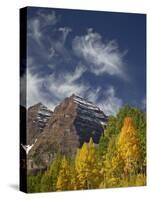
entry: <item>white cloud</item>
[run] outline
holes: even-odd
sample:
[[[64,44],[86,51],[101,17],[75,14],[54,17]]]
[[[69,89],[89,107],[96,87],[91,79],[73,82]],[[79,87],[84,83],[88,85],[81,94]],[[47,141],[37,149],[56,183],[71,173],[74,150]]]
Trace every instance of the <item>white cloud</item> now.
[[[67,38],[69,34],[72,30],[68,27],[62,27],[56,28],[56,25],[59,20],[59,16],[56,16],[55,12],[54,11],[46,14],[42,12],[38,12],[36,16],[36,17],[28,19],[28,34],[27,32],[28,38],[28,56],[33,57],[35,57],[35,61],[38,55],[45,63],[44,64],[44,65],[52,69],[54,65],[57,66],[57,63],[60,63],[64,61],[68,61],[70,58],[70,54],[65,46]],[[39,63],[37,61],[36,66],[39,66]],[[31,46],[34,44],[36,46]]]
[[[43,98],[43,96],[41,92],[41,88],[43,83],[43,79],[37,76],[38,75],[33,75],[29,69],[27,71],[27,106],[28,106],[41,102],[46,101]]]
[[[47,85],[45,85],[49,92],[56,97],[59,101],[73,94],[74,93],[79,95],[83,95],[88,88],[88,86],[83,83],[76,82],[82,77],[82,76],[85,71],[85,69],[84,67],[80,65],[81,66],[77,66],[73,72],[63,74],[63,73],[58,76],[54,73],[48,77],[46,82],[44,83]]]
[[[98,98],[100,95],[102,91],[102,87],[96,87],[98,88],[94,89],[89,88],[89,90],[87,94],[87,98],[91,101],[95,103],[99,102],[98,101]]]
[[[50,45],[54,50],[55,51],[55,55],[59,56],[59,60],[64,59],[63,60],[63,61],[66,60],[64,61],[70,60],[71,56],[70,58],[70,53],[66,47],[66,41],[69,34],[72,31],[71,28],[67,27],[60,27],[60,28],[53,30],[53,34],[51,36],[50,34],[48,40],[50,44]],[[61,56],[61,59],[60,58]]]
[[[116,41],[112,40],[113,41],[104,42],[102,37],[99,33],[95,33],[92,29],[89,29],[87,34],[83,36],[77,36],[74,38],[72,47],[76,55],[81,58],[86,62],[89,67],[90,71],[96,75],[100,75],[105,73],[111,75],[115,75],[123,78],[127,78],[126,77],[124,66],[123,57],[125,54],[120,51]]]
[[[39,19],[32,19],[34,20],[30,20],[28,23],[28,27],[30,31],[29,30],[28,36],[31,36],[37,43],[38,44],[41,46],[41,34],[42,36],[41,31],[40,23]]]
[[[71,72],[65,75],[65,77],[64,77],[66,82],[71,83],[82,77],[83,73],[86,72],[86,67],[84,65],[80,64],[79,63],[75,69],[75,71],[71,73]]]
[[[85,97],[89,100],[93,102],[100,107],[100,109],[104,111],[106,115],[114,115],[119,109],[122,105],[123,103],[121,99],[116,96],[116,94],[115,89],[111,86],[104,90],[104,88],[100,87],[95,88],[97,89],[92,89],[89,85],[84,82],[79,82],[79,80],[85,72],[86,71],[84,66],[80,65],[78,65],[72,73],[67,73],[61,74],[58,76],[54,73],[48,76],[44,77],[40,77],[35,74],[33,75],[31,71],[27,70],[27,105],[28,107],[33,105],[39,102],[41,102],[52,110],[65,98],[72,95],[73,93],[83,97]],[[43,87],[45,88],[46,92],[46,93],[50,95],[48,97],[43,91]]]
[[[58,21],[59,20],[57,16],[56,15],[55,11],[50,12],[52,13],[47,13],[46,15],[46,13],[41,11],[41,12],[38,13],[38,15],[39,17],[42,22],[42,27],[44,28],[46,26],[50,26],[55,25]]]
[[[110,75],[116,75],[121,77],[125,77],[124,70],[123,59],[123,54],[119,50],[117,44],[113,41],[108,42],[104,43],[101,36],[97,33],[93,33],[93,29],[89,29],[87,35],[75,38],[73,42],[73,49],[78,56],[83,58],[87,63],[87,67],[81,63],[77,65],[74,71],[58,74],[54,73],[40,78],[37,74],[33,74],[31,70],[38,67],[38,63],[34,62],[36,60],[34,56],[28,55],[28,59],[27,86],[27,105],[28,107],[37,103],[41,102],[47,106],[52,109],[65,98],[73,94],[74,93],[83,97],[85,97],[94,102],[107,114],[114,114],[119,109],[122,104],[122,100],[116,97],[115,91],[113,87],[110,87],[104,91],[104,88],[100,87],[95,88],[95,89],[86,82],[81,81],[81,77],[87,70],[97,75],[102,75],[100,74],[106,73]],[[52,37],[47,40],[49,43],[49,48],[46,50],[42,39],[44,35],[43,32],[44,28],[43,26],[50,25],[54,25],[57,21],[56,16],[54,13],[46,19],[46,15],[40,13],[39,18],[31,20],[30,25],[29,37],[33,37],[35,41],[39,46],[41,48],[37,50],[44,59],[47,60],[47,67],[53,70],[57,64],[56,60],[52,61],[55,56],[61,55],[61,59],[65,57],[70,58],[65,47],[65,43],[69,33],[71,32],[71,29],[67,27],[61,27],[52,31],[61,32],[57,40]],[[46,21],[44,25],[40,22],[43,20]],[[100,101],[98,97],[104,97]]]
[[[74,93],[83,96],[83,95],[88,88],[84,83],[78,83],[77,80],[79,80],[85,71],[84,67],[80,65],[76,67],[75,71],[71,73],[67,73],[59,75],[59,77],[54,73],[49,76],[43,77],[41,78],[34,74],[34,76],[28,69],[27,78],[27,105],[28,107],[33,105],[39,102],[41,102],[46,105],[51,109],[53,110],[56,105],[65,98],[73,94]],[[49,97],[45,96],[43,90],[43,86],[49,95]]]
[[[111,86],[109,86],[105,91],[104,89],[102,100],[101,99],[98,103],[97,101],[99,107],[108,115],[112,115],[116,114],[119,109],[123,104],[123,101],[119,98],[117,97],[115,93],[115,89]]]
[[[68,35],[72,30],[71,28],[67,27],[60,27],[58,30],[62,32],[62,40],[63,44],[64,44]]]
[[[96,89],[88,91],[87,96],[89,100],[93,102],[103,111],[104,111],[104,113],[108,115],[112,115],[116,114],[119,109],[123,104],[122,100],[116,96],[116,94],[115,90],[113,86],[108,86],[106,89],[101,87],[97,87]]]
[[[36,43],[40,45],[40,46],[42,45],[42,41],[41,40],[43,36],[43,32],[45,29],[45,27],[52,26],[56,24],[58,20],[54,11],[52,12],[48,14],[47,14],[40,12],[37,14],[36,18],[32,18],[28,20],[28,36],[32,37],[32,39],[34,39]]]
[[[82,75],[83,72],[84,74],[84,70],[78,67],[71,75],[67,73],[68,74],[61,75],[60,77],[56,77],[55,74],[53,74],[45,78],[41,78],[36,75],[33,75],[28,69],[27,76],[27,107],[29,107],[37,103],[41,102],[52,110],[65,98],[73,94],[74,93],[80,96],[86,96],[88,100],[92,101],[94,103],[98,106],[99,106],[101,110],[103,110],[105,114],[110,115],[114,115],[119,109],[123,104],[122,100],[116,96],[115,91],[115,89],[111,86],[104,90],[104,88],[99,87],[93,90],[91,90],[90,86],[83,83],[78,84],[78,80]],[[22,95],[25,94],[25,88],[26,90],[25,86],[26,80],[24,75],[21,79],[21,90],[22,98],[21,105],[25,105],[23,100],[25,100],[25,96]],[[48,99],[43,93],[42,88],[43,86],[46,87],[47,91],[50,95]]]

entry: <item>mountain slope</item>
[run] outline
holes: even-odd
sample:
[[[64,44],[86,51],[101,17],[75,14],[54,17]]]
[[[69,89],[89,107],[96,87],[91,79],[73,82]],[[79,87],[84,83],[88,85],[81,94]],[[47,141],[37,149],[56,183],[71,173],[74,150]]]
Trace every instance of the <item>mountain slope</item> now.
[[[42,134],[38,138],[38,140],[31,151],[32,157],[41,162],[45,165],[49,163],[50,160],[54,157],[56,153],[60,153],[65,154],[72,156],[76,151],[78,147],[81,147],[84,142],[88,142],[92,136],[94,143],[98,143],[101,135],[103,132],[103,127],[107,122],[107,117],[97,106],[90,102],[76,95],[72,95],[72,96],[67,98],[61,103],[56,107]]]
[[[35,141],[35,140],[39,135],[39,134],[43,132],[44,129],[52,114],[52,111],[48,110],[48,108],[41,103],[39,103],[29,108],[27,114],[27,143],[28,145],[32,145]]]

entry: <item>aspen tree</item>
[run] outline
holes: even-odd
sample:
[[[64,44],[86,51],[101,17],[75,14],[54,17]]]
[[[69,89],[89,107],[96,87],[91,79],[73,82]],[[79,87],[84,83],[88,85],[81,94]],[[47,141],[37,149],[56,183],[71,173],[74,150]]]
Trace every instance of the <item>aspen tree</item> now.
[[[124,170],[125,174],[128,174],[135,173],[137,168],[138,168],[138,164],[140,161],[141,155],[140,142],[137,134],[137,130],[135,128],[133,124],[132,118],[131,117],[127,117],[124,119],[124,123],[119,136],[118,143],[118,152],[123,160],[124,162]]]
[[[70,168],[69,163],[66,158],[65,156],[64,156],[61,163],[61,166],[57,181],[56,187],[58,191],[61,191],[70,190],[71,186],[70,181],[71,176],[70,173]]]
[[[100,177],[100,172],[99,167],[98,158],[94,143],[93,142],[92,137],[89,142],[90,143],[84,143],[81,149],[79,150],[78,151],[75,160],[75,167],[77,174],[78,182],[78,186],[76,186],[80,189],[87,189],[94,188],[98,187],[98,185]]]

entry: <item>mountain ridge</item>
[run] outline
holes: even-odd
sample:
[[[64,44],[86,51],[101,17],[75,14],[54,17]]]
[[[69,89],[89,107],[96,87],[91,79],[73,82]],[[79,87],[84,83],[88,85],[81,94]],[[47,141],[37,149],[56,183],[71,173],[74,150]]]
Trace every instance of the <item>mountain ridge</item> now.
[[[37,161],[42,163],[43,165],[47,165],[55,156],[55,154],[59,152],[59,153],[71,156],[75,154],[77,149],[81,147],[84,142],[88,142],[92,138],[95,144],[98,144],[100,137],[103,133],[104,127],[106,125],[108,118],[100,108],[93,103],[83,98],[74,94],[69,97],[65,98],[59,105],[55,107],[54,112],[52,112],[50,117],[47,121],[43,130],[37,137],[37,141],[31,150],[30,154],[32,158],[36,158]]]

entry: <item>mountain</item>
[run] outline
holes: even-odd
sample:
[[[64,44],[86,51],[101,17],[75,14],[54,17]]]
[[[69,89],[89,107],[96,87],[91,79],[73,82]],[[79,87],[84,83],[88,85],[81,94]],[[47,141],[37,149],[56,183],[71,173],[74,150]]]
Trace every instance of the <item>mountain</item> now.
[[[88,142],[91,137],[96,145],[99,141],[100,137],[107,122],[107,117],[102,110],[93,103],[85,99],[75,95],[66,98],[56,107],[49,120],[42,133],[38,138],[37,142],[33,147],[30,154],[36,161],[40,162],[44,165],[48,164],[57,152],[71,156],[76,152],[77,148],[81,147],[84,142]]]
[[[31,107],[30,106],[27,112],[27,145],[32,145],[39,136],[43,131],[46,125],[51,117],[53,112],[50,110],[45,106],[41,103],[39,103],[35,105]]]

